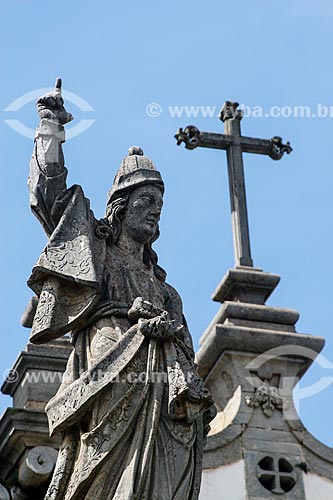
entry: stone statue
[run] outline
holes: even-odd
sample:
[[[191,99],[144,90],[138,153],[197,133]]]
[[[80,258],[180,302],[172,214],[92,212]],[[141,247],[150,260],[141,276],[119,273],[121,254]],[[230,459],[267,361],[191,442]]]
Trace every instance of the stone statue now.
[[[62,432],[63,439],[54,474],[45,499],[52,500],[196,500],[199,494],[202,456],[205,435],[215,410],[210,395],[195,370],[193,346],[183,314],[181,300],[177,292],[165,282],[166,272],[160,267],[152,245],[159,235],[159,222],[163,201],[164,184],[160,174],[150,159],[137,147],[132,147],[120,166],[108,195],[105,219],[96,220],[80,186],[67,187],[62,144],[65,139],[63,126],[74,118],[65,110],[61,92],[61,80],[57,79],[54,91],[40,98],[36,104],[41,121],[36,131],[29,181],[31,207],[47,234],[48,242],[32,272],[28,283],[37,296],[30,342],[40,344],[69,333],[74,347],[59,391],[46,407],[51,433]]]

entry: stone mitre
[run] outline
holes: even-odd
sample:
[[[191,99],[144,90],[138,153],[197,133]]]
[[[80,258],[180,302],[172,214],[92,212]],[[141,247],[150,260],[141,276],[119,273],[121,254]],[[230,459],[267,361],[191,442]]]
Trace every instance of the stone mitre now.
[[[128,190],[137,187],[148,184],[158,185],[164,194],[164,184],[160,173],[156,168],[152,161],[148,157],[144,155],[143,150],[137,146],[133,146],[128,150],[128,155],[124,158],[114,179],[113,185],[108,194],[107,204],[111,203],[116,198]]]

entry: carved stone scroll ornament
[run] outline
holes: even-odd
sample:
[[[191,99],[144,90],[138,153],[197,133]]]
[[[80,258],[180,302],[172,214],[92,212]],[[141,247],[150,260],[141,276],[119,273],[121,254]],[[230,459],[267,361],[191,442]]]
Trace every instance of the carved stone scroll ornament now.
[[[291,153],[293,149],[292,148],[289,141],[285,144],[283,144],[282,139],[282,138],[278,136],[274,136],[271,140],[271,151],[269,155],[272,159],[276,160],[280,160],[283,157],[284,153],[289,154]]]
[[[185,143],[185,147],[190,150],[194,149],[199,146],[199,136],[200,132],[197,128],[197,127],[190,125],[191,126],[186,126],[184,130],[182,129],[184,128],[179,128],[177,132],[174,137],[175,137],[177,141],[177,145],[179,145],[183,142]]]
[[[246,402],[250,407],[261,407],[264,414],[267,418],[270,418],[275,410],[281,411],[287,407],[287,403],[284,398],[279,395],[278,389],[267,384],[263,384],[257,388],[253,395],[244,397]]]
[[[43,446],[39,446],[29,450],[20,465],[18,473],[18,479],[21,486],[26,489],[37,489],[48,482],[53,472],[57,459],[58,451],[52,448]]]

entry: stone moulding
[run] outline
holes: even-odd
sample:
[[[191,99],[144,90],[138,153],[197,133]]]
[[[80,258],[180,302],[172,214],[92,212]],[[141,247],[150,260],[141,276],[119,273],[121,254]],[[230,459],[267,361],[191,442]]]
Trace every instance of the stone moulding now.
[[[320,352],[324,346],[325,342],[325,338],[302,334],[298,334],[274,331],[269,330],[248,328],[247,327],[216,325],[211,331],[210,335],[206,338],[197,354],[196,359],[198,366],[198,371],[201,377],[206,378],[214,365],[225,351],[239,351],[260,354],[280,346],[299,346],[311,350],[316,353]],[[307,366],[310,366],[313,360],[308,360]]]

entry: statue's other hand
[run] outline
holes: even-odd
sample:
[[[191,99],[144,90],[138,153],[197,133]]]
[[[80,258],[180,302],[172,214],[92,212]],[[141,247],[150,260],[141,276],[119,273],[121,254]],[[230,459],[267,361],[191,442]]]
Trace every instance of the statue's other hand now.
[[[37,110],[40,117],[42,119],[44,118],[53,120],[63,125],[73,120],[73,115],[67,112],[64,106],[64,103],[61,92],[61,88],[62,82],[60,78],[57,78],[54,90],[44,95],[37,100]]]
[[[133,302],[131,307],[128,312],[128,316],[130,320],[134,323],[138,322],[139,318],[150,319],[154,318],[158,316],[164,315],[166,320],[168,317],[168,313],[165,311],[154,305],[148,301],[143,299],[142,297],[137,297]]]
[[[184,327],[175,320],[167,320],[163,314],[162,316],[158,316],[152,319],[146,319],[140,318],[138,322],[139,328],[143,335],[149,338],[153,338],[164,341],[174,339],[176,335],[181,334],[183,331]]]

